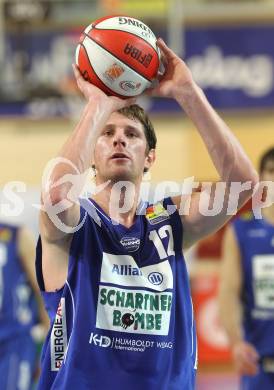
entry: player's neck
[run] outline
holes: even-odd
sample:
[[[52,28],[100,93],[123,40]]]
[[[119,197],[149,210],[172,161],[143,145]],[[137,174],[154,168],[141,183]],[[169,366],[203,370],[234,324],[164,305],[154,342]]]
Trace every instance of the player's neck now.
[[[139,183],[131,186],[129,186],[125,189],[119,186],[109,185],[107,186],[97,194],[93,195],[92,198],[104,211],[108,215],[114,220],[127,227],[130,227],[134,222],[139,199],[140,187]]]
[[[262,209],[262,214],[264,219],[269,223],[273,225],[274,225],[274,204],[270,205],[272,206]]]

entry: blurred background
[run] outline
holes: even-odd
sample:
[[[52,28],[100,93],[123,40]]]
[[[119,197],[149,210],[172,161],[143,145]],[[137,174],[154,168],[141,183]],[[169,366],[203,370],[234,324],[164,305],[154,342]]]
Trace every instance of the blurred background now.
[[[137,18],[149,25],[156,35],[164,38],[170,47],[186,61],[193,73],[195,79],[205,92],[209,100],[230,126],[255,165],[263,152],[274,142],[274,0],[97,0],[0,0],[0,188],[0,218],[28,225],[37,237],[37,219],[41,178],[48,160],[55,156],[79,117],[83,102],[76,90],[71,65],[74,60],[76,46],[82,30],[95,19],[110,14],[126,14]],[[199,349],[199,365],[197,389],[237,389],[238,381],[232,366],[230,352],[225,334],[219,323],[216,300],[222,231],[205,240],[188,253],[189,268],[197,325]],[[158,135],[158,147],[157,162],[151,173],[150,181],[154,186],[163,180],[181,183],[184,178],[194,176],[196,181],[212,181],[219,178],[195,129],[173,101],[141,98],[139,103],[150,112]],[[15,208],[15,198],[10,197],[11,191],[15,191],[18,202]]]

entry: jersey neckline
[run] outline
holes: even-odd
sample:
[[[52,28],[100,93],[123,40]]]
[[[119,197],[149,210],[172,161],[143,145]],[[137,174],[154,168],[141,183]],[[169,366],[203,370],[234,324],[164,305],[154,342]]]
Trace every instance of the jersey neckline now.
[[[113,220],[110,217],[93,198],[89,198],[89,202],[90,201],[92,205],[103,219],[104,220],[109,224],[116,226],[118,226],[119,230],[123,230],[125,233],[130,232],[135,230],[142,215],[146,215],[143,212],[146,207],[147,209],[147,202],[142,201],[141,200],[136,209],[136,216],[131,226],[130,227],[126,227],[126,226],[116,221],[115,220],[113,224]]]

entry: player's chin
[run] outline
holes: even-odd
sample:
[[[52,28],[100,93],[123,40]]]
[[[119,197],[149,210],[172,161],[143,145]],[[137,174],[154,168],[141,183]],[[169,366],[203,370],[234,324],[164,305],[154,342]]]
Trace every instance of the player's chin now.
[[[126,184],[121,182],[134,182],[135,180],[135,176],[132,171],[132,169],[124,167],[121,167],[114,169],[110,178],[112,182],[119,183],[120,181],[122,185]]]

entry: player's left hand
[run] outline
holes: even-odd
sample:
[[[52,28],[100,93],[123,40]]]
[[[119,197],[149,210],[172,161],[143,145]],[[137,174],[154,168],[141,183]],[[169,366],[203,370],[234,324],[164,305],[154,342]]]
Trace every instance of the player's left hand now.
[[[158,84],[153,88],[146,90],[145,94],[152,96],[170,97],[175,99],[179,98],[179,97],[187,86],[190,86],[194,83],[191,72],[183,60],[176,55],[165,43],[160,37],[157,41],[157,44],[160,49],[162,53],[162,61],[165,68],[165,72],[158,77]]]
[[[232,353],[234,360],[236,368],[240,375],[250,375],[252,376],[257,374],[259,369],[258,363],[259,355],[255,348],[252,344],[245,341],[240,341],[234,345],[232,349]]]

